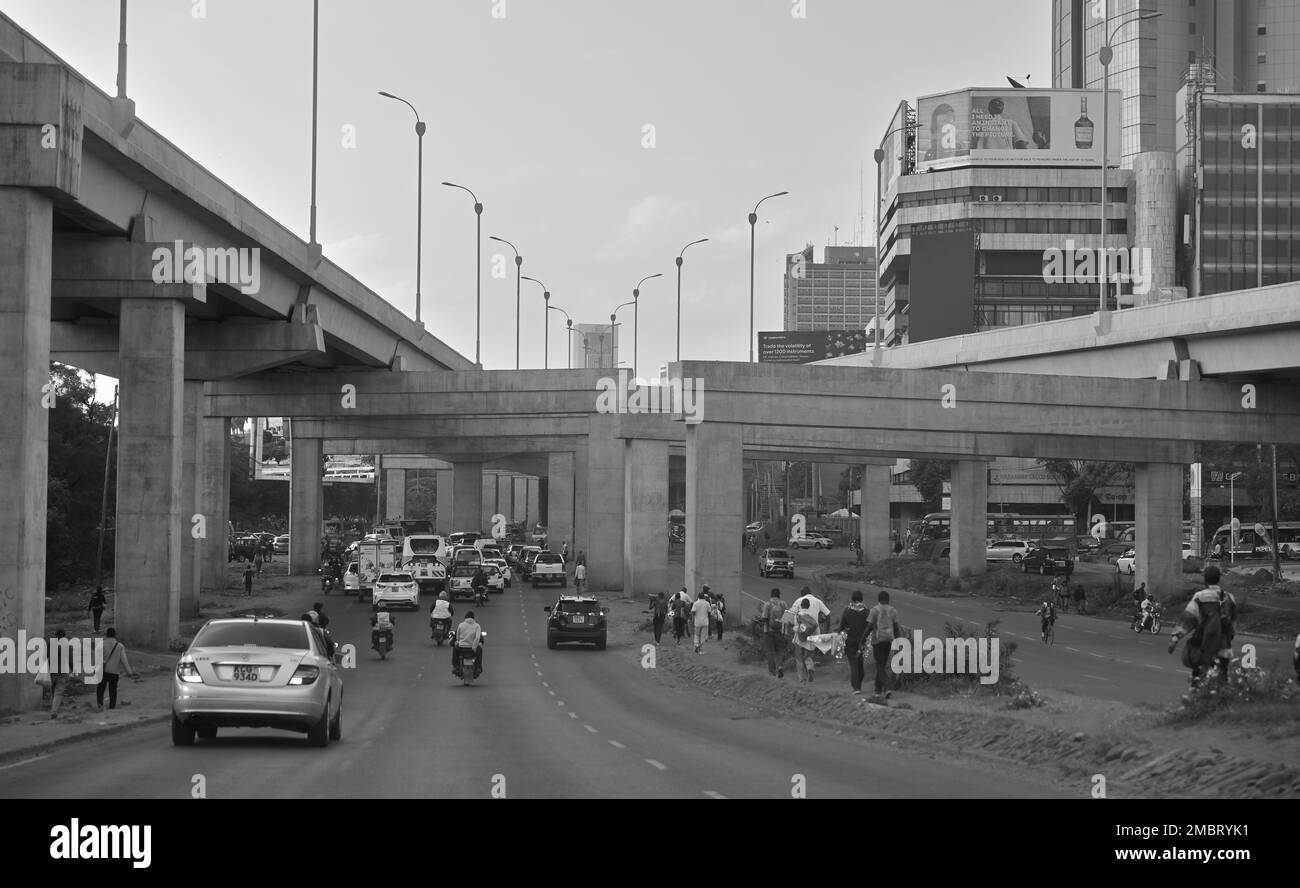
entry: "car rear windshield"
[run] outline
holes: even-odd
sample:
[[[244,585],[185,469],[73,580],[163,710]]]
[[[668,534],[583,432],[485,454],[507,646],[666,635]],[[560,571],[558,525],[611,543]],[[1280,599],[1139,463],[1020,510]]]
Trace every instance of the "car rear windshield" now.
[[[193,643],[195,647],[253,646],[299,650],[308,650],[309,643],[305,624],[258,622],[231,622],[227,623],[210,623],[200,630]]]
[[[561,601],[555,609],[557,612],[566,613],[582,613],[587,614],[594,613],[598,613],[600,609],[598,603],[594,601]]]
[[[453,570],[453,577],[473,577],[477,571],[477,567],[474,565],[457,565]]]
[[[776,550],[769,550],[769,557],[774,558],[785,558],[789,557],[785,550],[774,549]]]
[[[412,578],[410,574],[381,574],[379,578],[378,582],[383,583],[407,583],[412,582]]]
[[[1069,554],[1068,549],[1062,549],[1052,548],[1046,550],[1052,558],[1059,559],[1063,559],[1068,558]]]
[[[436,537],[407,537],[412,554],[435,554],[440,546],[440,539]]]
[[[561,556],[552,554],[539,554],[535,559],[537,563],[562,563],[563,560]]]

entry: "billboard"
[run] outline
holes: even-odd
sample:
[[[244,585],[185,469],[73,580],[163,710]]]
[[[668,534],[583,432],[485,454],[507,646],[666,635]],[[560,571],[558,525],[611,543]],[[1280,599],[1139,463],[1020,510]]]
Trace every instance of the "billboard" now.
[[[806,363],[866,352],[871,341],[865,330],[820,331],[786,331],[762,332],[758,333],[759,363]]]
[[[1033,89],[969,89],[922,97],[917,101],[918,121],[917,172],[971,165],[1101,166],[1101,90]],[[1109,160],[1117,165],[1120,159],[1120,92],[1111,89],[1109,111]]]
[[[290,419],[280,417],[258,418],[252,420],[252,445],[250,455],[253,480],[291,481],[291,438]],[[327,455],[324,459],[322,483],[340,482],[374,484],[374,456],[339,455]]]
[[[930,226],[918,225],[913,227],[911,237],[911,269],[908,311],[908,341],[913,343],[974,332],[974,289],[976,264],[975,231],[966,225],[937,223]]]

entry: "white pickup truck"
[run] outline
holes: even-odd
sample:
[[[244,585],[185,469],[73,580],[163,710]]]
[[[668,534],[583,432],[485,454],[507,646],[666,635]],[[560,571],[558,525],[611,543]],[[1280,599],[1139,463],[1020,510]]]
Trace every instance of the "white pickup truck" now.
[[[542,583],[551,583],[558,582],[561,587],[567,586],[567,573],[563,556],[557,553],[543,552],[538,554],[533,564],[529,575],[532,586],[536,588]]]

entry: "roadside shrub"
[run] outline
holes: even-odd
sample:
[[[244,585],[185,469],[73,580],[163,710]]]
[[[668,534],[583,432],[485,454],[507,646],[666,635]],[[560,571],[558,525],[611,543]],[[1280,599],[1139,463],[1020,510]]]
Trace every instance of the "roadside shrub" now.
[[[1183,725],[1222,718],[1234,721],[1274,721],[1275,717],[1295,720],[1299,714],[1295,709],[1295,704],[1300,701],[1300,689],[1295,680],[1279,672],[1258,668],[1243,668],[1239,662],[1233,662],[1225,681],[1214,669],[1198,682],[1167,715],[1166,721],[1171,724]],[[1279,713],[1278,704],[1285,706]],[[1263,719],[1251,716],[1266,715]]]

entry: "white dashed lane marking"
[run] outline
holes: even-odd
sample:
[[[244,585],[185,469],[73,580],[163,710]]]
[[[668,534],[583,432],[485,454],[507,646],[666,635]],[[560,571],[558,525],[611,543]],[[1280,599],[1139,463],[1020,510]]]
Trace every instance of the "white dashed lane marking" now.
[[[727,797],[715,791],[703,791],[703,794],[710,798],[715,799],[726,799]]]
[[[598,730],[589,724],[585,724],[584,727],[588,732],[593,733],[598,733]]]
[[[568,714],[571,719],[577,719],[578,717],[575,712],[569,710]]]
[[[667,766],[661,763],[656,760],[646,758],[645,762],[650,765],[661,771],[667,770]]]
[[[609,744],[614,747],[620,749],[626,748],[623,744],[615,740],[608,740]]]

